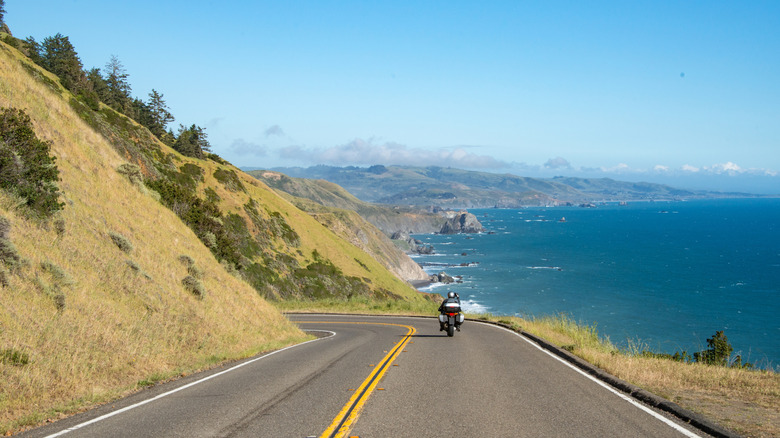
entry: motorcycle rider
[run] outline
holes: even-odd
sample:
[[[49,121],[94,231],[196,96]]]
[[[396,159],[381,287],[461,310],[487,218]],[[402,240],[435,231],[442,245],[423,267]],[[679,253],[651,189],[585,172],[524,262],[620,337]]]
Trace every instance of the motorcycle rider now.
[[[446,312],[447,304],[453,303],[457,304],[458,311],[460,312],[460,299],[458,294],[450,290],[447,297],[441,304],[438,309],[440,313],[440,315],[444,315]],[[440,317],[439,319],[440,325],[440,331],[445,331],[445,324]],[[455,328],[460,332],[460,326],[461,324],[459,318],[455,318],[456,322]]]

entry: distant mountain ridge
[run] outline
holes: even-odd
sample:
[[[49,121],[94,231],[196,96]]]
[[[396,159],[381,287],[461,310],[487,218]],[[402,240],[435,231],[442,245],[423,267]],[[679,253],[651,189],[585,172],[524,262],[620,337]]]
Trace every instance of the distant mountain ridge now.
[[[656,183],[619,181],[608,178],[587,178],[567,177],[539,178],[525,177],[509,174],[499,174],[433,166],[425,167],[399,166],[341,167],[320,165],[306,168],[294,167],[275,168],[271,170],[293,177],[325,180],[339,185],[362,201],[383,204],[417,206],[438,206],[446,208],[484,208],[497,207],[510,208],[528,206],[551,206],[599,202],[637,201],[724,197],[748,197],[753,195],[742,193],[728,193],[682,189]]]

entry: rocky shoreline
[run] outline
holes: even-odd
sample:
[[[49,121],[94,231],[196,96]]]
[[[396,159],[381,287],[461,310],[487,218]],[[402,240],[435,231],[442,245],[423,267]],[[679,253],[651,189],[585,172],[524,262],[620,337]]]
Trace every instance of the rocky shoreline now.
[[[456,212],[452,211],[444,212],[447,219],[438,234],[466,234],[481,233],[486,231],[475,215],[464,210]],[[401,231],[396,231],[390,238],[404,249],[407,254],[424,255],[428,255],[435,254],[435,250],[432,245],[426,245],[421,241],[412,237],[409,232]],[[461,276],[451,276],[444,271],[434,274],[430,274],[427,279],[422,279],[410,280],[409,283],[417,290],[436,284],[449,284],[462,282]],[[458,266],[467,266],[471,264],[465,263]],[[426,265],[420,265],[422,269]]]

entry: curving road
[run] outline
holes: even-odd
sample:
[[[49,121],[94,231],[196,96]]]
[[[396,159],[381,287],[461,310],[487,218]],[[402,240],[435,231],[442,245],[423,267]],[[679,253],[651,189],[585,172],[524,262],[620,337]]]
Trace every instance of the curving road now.
[[[294,315],[290,318],[322,338],[276,352],[146,390],[118,402],[21,434],[30,437],[56,436],[77,437],[279,437],[348,436],[371,437],[511,436],[516,437],[560,436],[596,437],[615,436],[650,437],[705,436],[672,419],[626,398],[557,359],[523,337],[499,327],[469,321],[451,339],[438,330],[438,321],[424,318]]]

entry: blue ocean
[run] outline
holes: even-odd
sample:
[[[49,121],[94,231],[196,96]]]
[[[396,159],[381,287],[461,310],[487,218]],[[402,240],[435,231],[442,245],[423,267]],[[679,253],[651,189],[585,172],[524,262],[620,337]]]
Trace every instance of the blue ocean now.
[[[458,292],[469,311],[528,317],[563,314],[583,324],[595,325],[599,334],[619,347],[638,346],[657,352],[700,351],[707,348],[707,339],[722,329],[737,355],[761,368],[779,369],[780,359],[780,199],[723,199],[598,205],[594,208],[572,207],[470,210],[489,232],[478,234],[440,235],[414,235],[418,239],[433,246],[436,254],[414,257],[430,273],[444,272],[462,278],[462,283],[427,288],[444,295],[450,290]]]

